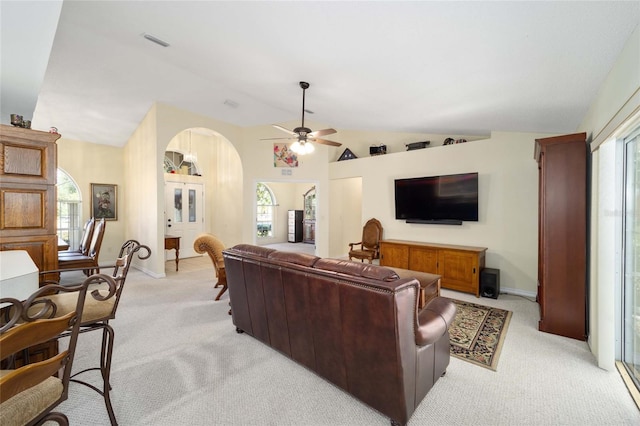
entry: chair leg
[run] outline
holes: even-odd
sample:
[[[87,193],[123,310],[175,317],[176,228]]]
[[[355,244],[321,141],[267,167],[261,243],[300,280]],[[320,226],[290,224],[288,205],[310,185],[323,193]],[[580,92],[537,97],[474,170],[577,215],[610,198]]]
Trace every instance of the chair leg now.
[[[225,283],[221,285],[223,286],[222,288],[219,292],[215,299],[217,301],[219,300],[222,295],[227,289],[227,284]]]
[[[54,422],[61,426],[68,426],[69,422],[67,416],[62,413],[58,412],[50,412],[39,420],[36,424],[39,425],[45,424],[47,422]]]
[[[110,398],[110,392],[111,388],[110,379],[110,373],[115,332],[111,326],[106,323],[103,332],[103,340],[101,354],[101,371],[103,378],[103,391],[102,393],[105,400],[105,404],[107,409],[112,426],[116,426],[117,422]]]
[[[100,367],[88,368],[73,374],[71,380],[76,383],[82,384],[92,389],[101,395],[104,399],[107,412],[112,426],[117,426],[117,422],[110,398],[110,393],[111,388],[110,381],[110,374],[114,337],[115,333],[112,327],[107,323],[103,323],[94,325],[82,331],[89,331],[96,330],[101,328],[103,332],[100,359]],[[74,378],[78,375],[91,370],[99,370],[103,379],[103,386],[102,390],[88,383]]]

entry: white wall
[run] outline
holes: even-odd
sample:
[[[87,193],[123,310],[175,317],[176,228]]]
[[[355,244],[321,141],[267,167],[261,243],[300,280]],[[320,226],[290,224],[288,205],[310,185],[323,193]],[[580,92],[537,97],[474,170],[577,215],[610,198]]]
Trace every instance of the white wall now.
[[[618,250],[613,222],[618,205],[614,198],[616,165],[613,143],[612,139],[620,129],[617,126],[630,118],[630,114],[640,110],[640,27],[637,27],[601,87],[578,130],[586,132],[597,143],[605,142],[593,155],[591,244],[590,249],[591,261],[589,297],[590,301],[589,311],[590,329],[589,344],[601,368],[611,370],[615,369],[615,317],[616,313],[614,295],[616,290],[615,259],[614,253]]]
[[[535,138],[550,136],[545,134],[503,133],[494,132],[489,139],[473,141],[462,144],[439,146],[419,150],[331,163],[329,167],[331,180],[355,177],[362,177],[362,223],[373,216],[380,220],[384,228],[384,238],[487,247],[486,266],[501,269],[501,287],[514,293],[534,297],[537,289],[537,239],[538,189],[537,164],[533,157]],[[394,179],[400,178],[462,173],[479,172],[479,222],[464,222],[462,226],[410,224],[395,219],[394,204]],[[331,240],[340,241],[341,228],[331,228]]]

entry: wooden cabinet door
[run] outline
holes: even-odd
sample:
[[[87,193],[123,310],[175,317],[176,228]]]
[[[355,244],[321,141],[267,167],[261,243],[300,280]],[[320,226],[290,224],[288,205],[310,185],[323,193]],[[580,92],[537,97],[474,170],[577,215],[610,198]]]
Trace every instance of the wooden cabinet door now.
[[[421,247],[411,247],[409,253],[409,265],[408,269],[418,271],[435,274],[438,274],[438,250],[436,249]]]
[[[400,268],[405,269],[409,269],[409,246],[407,245],[390,244],[390,243],[381,242],[380,249],[380,265]]]
[[[442,276],[442,287],[467,292],[476,293],[477,279],[479,272],[477,262],[477,255],[460,251],[448,250],[439,250],[438,267],[438,274]]]

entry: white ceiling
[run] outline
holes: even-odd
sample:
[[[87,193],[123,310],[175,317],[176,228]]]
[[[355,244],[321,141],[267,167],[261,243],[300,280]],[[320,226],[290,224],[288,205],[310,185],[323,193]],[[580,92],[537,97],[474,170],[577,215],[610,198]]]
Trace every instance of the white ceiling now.
[[[160,102],[240,126],[249,126],[300,121],[302,92],[297,83],[302,80],[311,82],[305,106],[316,114],[305,118],[338,129],[488,135],[491,130],[558,133],[575,131],[631,33],[640,23],[640,1],[536,2],[363,2],[63,1],[46,71],[32,78],[35,68],[24,57],[43,62],[45,54],[39,50],[7,49],[9,43],[15,46],[51,45],[51,30],[34,18],[48,2],[20,2],[23,8],[32,7],[30,14],[4,0],[0,3],[2,18],[2,123],[9,122],[8,113],[22,113],[26,119],[33,113],[33,127],[44,131],[55,125],[64,137],[117,146],[123,146],[154,102]],[[165,49],[142,38],[144,32],[171,43]],[[37,98],[37,102],[29,112],[15,100]],[[54,25],[58,14],[54,10],[44,13]],[[225,105],[226,99],[238,104],[235,108]],[[340,142],[340,131],[331,138]],[[29,78],[30,85],[19,80]]]

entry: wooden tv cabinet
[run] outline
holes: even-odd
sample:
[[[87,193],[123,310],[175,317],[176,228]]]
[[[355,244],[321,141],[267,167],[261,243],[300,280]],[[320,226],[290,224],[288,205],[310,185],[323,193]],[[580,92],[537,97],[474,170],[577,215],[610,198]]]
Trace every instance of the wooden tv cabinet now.
[[[400,268],[441,275],[441,287],[473,294],[478,298],[480,294],[479,276],[485,265],[485,253],[488,248],[395,240],[382,240],[380,244],[380,265]]]

